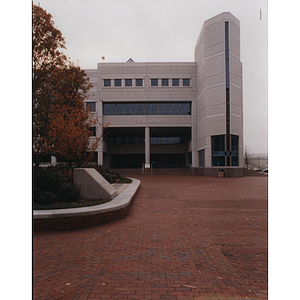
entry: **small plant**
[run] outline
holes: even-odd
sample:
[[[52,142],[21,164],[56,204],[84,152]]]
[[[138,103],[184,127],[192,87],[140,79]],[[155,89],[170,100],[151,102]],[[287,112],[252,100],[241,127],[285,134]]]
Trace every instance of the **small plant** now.
[[[72,170],[64,168],[54,167],[50,167],[46,168],[41,168],[38,176],[35,176],[34,180],[33,189],[34,204],[52,204],[60,202],[75,202],[79,200],[79,191],[75,187],[73,183],[73,179]]]
[[[96,169],[109,183],[116,183],[120,181],[121,179],[121,175],[118,173],[112,170],[108,167],[104,165],[98,165],[96,166],[91,166],[91,167]]]

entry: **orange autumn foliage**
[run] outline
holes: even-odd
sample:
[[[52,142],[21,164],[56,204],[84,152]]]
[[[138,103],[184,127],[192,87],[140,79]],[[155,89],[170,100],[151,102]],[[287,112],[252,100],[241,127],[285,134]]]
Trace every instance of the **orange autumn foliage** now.
[[[65,41],[60,31],[55,27],[51,15],[41,8],[33,4],[33,25],[32,46],[33,64],[32,89],[33,111],[33,153],[34,161],[37,167],[42,157],[47,154],[54,155],[60,155],[64,157],[66,161],[72,161],[81,166],[86,163],[97,147],[101,137],[96,137],[90,138],[90,132],[89,127],[96,127],[100,125],[97,119],[93,119],[86,110],[84,102],[92,85],[83,70],[68,61],[62,50],[65,49]]]

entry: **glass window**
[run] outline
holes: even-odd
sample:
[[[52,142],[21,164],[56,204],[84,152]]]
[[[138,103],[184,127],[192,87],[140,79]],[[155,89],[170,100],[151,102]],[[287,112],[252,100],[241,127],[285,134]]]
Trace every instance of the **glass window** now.
[[[111,85],[111,79],[104,79],[104,87],[110,87]]]
[[[121,79],[114,79],[114,86],[117,87],[121,86]]]
[[[96,110],[96,103],[94,102],[86,102],[86,110],[90,112],[95,112]]]
[[[184,80],[183,78],[183,86],[190,86],[190,79],[189,78],[185,78]]]
[[[149,111],[150,115],[157,115],[158,113],[158,104],[156,103],[150,103],[150,113]]]
[[[143,86],[143,79],[136,79],[136,86]]]
[[[220,135],[218,136],[212,136],[212,166],[238,166],[238,141],[239,137],[235,135]],[[226,148],[225,150],[225,146],[226,144]],[[223,165],[221,164],[224,163]]]
[[[205,149],[203,149],[199,151],[199,166],[205,166]]]
[[[162,86],[169,86],[169,79],[164,79],[166,78],[162,79]]]
[[[189,114],[190,116],[191,112],[191,107],[190,103],[182,103],[182,110],[183,114],[186,114],[184,115]]]
[[[90,136],[96,136],[96,127],[90,127],[88,128]]]
[[[221,135],[217,136],[212,136],[212,150],[213,152],[220,151],[225,151],[225,139],[224,135]]]
[[[127,115],[133,115],[135,114],[135,110],[134,105],[132,105],[129,103],[124,103],[123,106],[123,111],[124,113],[122,114]]]
[[[121,103],[116,103],[118,104],[114,104],[114,111],[116,115],[124,115],[124,105]]]
[[[145,107],[143,103],[137,103],[136,106],[136,114],[139,115],[145,115]]]
[[[212,159],[212,166],[225,166],[225,156],[213,156]]]
[[[237,152],[238,150],[238,136],[234,135],[231,136],[231,141],[232,145],[231,146],[231,150]]]
[[[232,156],[232,166],[238,166],[238,156]]]
[[[125,86],[132,86],[132,79],[125,79]]]
[[[151,86],[158,86],[158,79],[151,79]]]
[[[191,102],[164,102],[160,103],[156,102],[144,103],[123,103],[117,102],[119,103],[103,103],[103,111],[104,115],[191,115]]]
[[[104,116],[105,115],[113,115],[113,104],[107,103],[103,106],[104,113],[103,111]]]
[[[172,80],[172,86],[179,86],[179,79],[177,78],[173,79]]]

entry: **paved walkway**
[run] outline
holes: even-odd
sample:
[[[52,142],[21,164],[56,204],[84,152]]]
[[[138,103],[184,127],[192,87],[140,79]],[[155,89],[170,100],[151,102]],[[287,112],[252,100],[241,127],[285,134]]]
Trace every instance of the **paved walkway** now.
[[[267,299],[267,178],[257,177],[229,178],[215,178],[195,176],[156,176],[136,176],[141,182],[140,190],[132,209],[126,218],[116,222],[88,229],[59,232],[40,233],[34,235],[33,256],[34,262],[34,299],[72,299],[77,300],[90,299],[209,299]]]

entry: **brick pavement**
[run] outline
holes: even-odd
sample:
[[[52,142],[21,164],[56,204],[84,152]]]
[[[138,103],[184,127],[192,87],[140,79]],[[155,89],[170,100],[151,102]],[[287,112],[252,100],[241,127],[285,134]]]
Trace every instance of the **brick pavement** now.
[[[35,300],[42,299],[72,299],[76,300],[111,299],[242,299],[267,299],[267,181],[267,177],[217,178],[194,176],[175,176],[156,175],[154,176],[134,176],[141,181],[141,187],[132,209],[126,218],[106,225],[80,230],[40,233],[34,235],[33,243],[34,284],[33,291]]]

